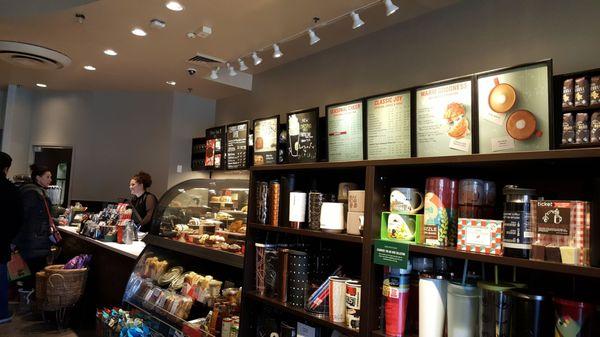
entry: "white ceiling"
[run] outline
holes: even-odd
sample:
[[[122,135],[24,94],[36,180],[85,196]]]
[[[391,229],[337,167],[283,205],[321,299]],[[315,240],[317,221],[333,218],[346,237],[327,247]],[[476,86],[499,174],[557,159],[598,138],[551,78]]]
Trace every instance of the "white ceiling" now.
[[[302,35],[298,39],[280,44],[284,55],[281,59],[272,59],[269,45],[312,27],[312,17],[320,17],[320,22],[325,22],[354,9],[370,4],[373,0],[251,0],[180,0],[186,9],[180,13],[165,9],[163,0],[18,0],[0,0],[0,40],[19,41],[47,47],[68,55],[72,60],[70,65],[60,70],[34,70],[16,66],[0,61],[0,88],[11,83],[31,87],[40,82],[48,84],[47,90],[86,90],[185,91],[191,87],[195,95],[216,99],[240,93],[242,89],[208,80],[209,68],[197,66],[198,73],[191,77],[185,71],[190,65],[186,61],[198,52],[231,61],[264,47],[269,47],[259,53],[265,62],[255,68],[250,58],[245,58],[249,74],[255,74],[309,55],[454,3],[459,0],[393,0],[401,9],[387,18],[382,2],[358,13],[367,24],[356,30],[351,29],[351,19],[347,16],[333,24],[315,29],[322,41],[310,47],[307,36]],[[213,34],[207,38],[188,39],[186,32],[197,30],[204,25],[212,27]],[[150,20],[155,18],[166,21],[166,29],[156,30],[149,27]],[[129,33],[134,26],[140,26],[148,32],[147,37],[137,37]],[[103,49],[115,49],[120,54],[115,57],[104,56]],[[75,13],[83,13],[87,18],[82,25],[74,19]],[[98,69],[92,73],[83,69],[83,65],[92,65]],[[177,81],[176,87],[168,86],[165,81]]]

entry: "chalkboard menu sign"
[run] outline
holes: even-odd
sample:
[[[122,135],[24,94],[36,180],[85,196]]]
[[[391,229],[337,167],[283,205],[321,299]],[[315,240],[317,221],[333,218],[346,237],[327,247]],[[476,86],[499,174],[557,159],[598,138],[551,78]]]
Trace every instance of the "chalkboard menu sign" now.
[[[317,160],[318,138],[318,115],[319,111],[317,107],[312,109],[289,113],[287,116],[288,134],[287,158],[289,163],[308,162],[314,162]]]
[[[367,156],[369,160],[376,159],[405,158],[411,156],[411,146],[410,141],[411,137],[410,122],[410,100],[411,96],[410,91],[406,91],[387,95],[369,98],[367,101],[367,117],[366,121],[367,127]]]
[[[327,108],[328,157],[330,162],[363,160],[363,106],[362,101],[357,101],[344,104],[329,106]]]
[[[212,128],[206,130],[206,143],[205,166],[208,168],[220,169],[223,168],[223,149],[225,141],[225,126],[221,126]]]
[[[279,123],[279,115],[262,119],[256,119],[253,124],[254,128],[254,134],[253,139],[254,149],[253,164],[257,166],[260,165],[277,164],[277,151]]]
[[[244,122],[240,123],[227,125],[227,139],[226,146],[227,159],[226,168],[230,170],[238,170],[247,168],[248,148],[248,122]]]

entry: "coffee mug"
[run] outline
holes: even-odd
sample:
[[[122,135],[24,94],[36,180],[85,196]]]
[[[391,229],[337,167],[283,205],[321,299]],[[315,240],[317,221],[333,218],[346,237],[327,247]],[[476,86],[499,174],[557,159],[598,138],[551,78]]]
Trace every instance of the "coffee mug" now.
[[[399,212],[404,213],[415,214],[423,208],[424,204],[424,200],[423,196],[417,189],[404,187],[395,187],[391,189],[390,200],[390,210],[393,212]]]
[[[346,202],[348,199],[348,194],[350,190],[356,190],[358,189],[358,185],[354,183],[348,182],[340,182],[338,186],[338,193],[337,197],[338,201],[342,202]]]

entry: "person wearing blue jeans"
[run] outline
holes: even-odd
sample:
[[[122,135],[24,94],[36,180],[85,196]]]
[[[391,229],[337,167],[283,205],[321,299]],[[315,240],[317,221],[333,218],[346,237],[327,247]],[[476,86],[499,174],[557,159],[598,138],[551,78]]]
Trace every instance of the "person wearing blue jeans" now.
[[[0,324],[7,323],[12,320],[12,314],[9,310],[8,305],[8,294],[9,282],[8,277],[7,264],[11,257],[11,242],[19,231],[22,224],[22,208],[17,188],[7,178],[8,171],[12,163],[12,158],[4,152],[0,152],[0,213],[3,217],[0,221],[0,231],[4,234],[0,236]]]

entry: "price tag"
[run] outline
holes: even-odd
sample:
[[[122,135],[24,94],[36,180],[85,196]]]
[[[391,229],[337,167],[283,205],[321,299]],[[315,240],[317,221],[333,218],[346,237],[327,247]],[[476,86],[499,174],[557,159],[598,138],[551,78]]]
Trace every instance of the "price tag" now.
[[[449,143],[449,148],[457,150],[464,152],[469,152],[471,147],[471,140],[468,138],[463,138],[459,139],[451,138],[450,142]]]
[[[507,150],[514,149],[515,147],[514,139],[510,137],[499,137],[497,138],[492,138],[491,141],[492,148],[492,152],[497,152]]]

